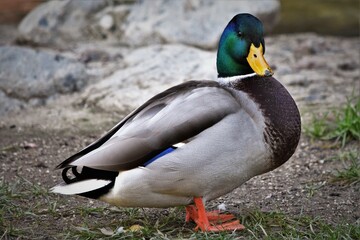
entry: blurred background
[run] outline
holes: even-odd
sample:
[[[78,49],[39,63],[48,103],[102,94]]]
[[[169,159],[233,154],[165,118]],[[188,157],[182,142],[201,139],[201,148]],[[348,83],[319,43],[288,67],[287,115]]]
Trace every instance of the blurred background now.
[[[307,32],[313,32],[326,35],[347,36],[359,36],[359,20],[360,8],[359,10],[360,1],[356,0],[306,0],[298,1],[280,0],[281,6],[281,18],[278,25],[274,28],[274,33],[284,33]]]
[[[360,26],[359,28],[360,1],[356,0],[303,0],[299,1],[287,0],[280,0],[281,5],[280,16],[280,20],[278,24],[274,29],[272,33],[277,34],[285,33],[308,32],[314,32],[320,34],[340,36],[359,36]],[[46,0],[0,0],[0,24],[18,24],[24,16],[35,7]]]

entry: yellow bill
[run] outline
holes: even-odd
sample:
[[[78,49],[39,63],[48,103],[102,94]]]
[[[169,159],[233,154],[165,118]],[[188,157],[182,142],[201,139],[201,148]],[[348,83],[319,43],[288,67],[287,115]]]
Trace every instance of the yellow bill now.
[[[247,57],[247,60],[250,66],[257,75],[262,76],[272,76],[273,74],[273,72],[271,68],[270,68],[263,55],[263,47],[261,43],[260,46],[258,48],[254,46],[253,42],[250,47],[250,49],[249,53]]]

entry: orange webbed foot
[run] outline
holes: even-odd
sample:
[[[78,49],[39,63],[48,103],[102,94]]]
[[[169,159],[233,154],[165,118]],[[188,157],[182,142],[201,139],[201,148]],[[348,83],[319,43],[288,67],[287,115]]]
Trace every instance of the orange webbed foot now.
[[[220,211],[216,211],[206,212],[203,202],[201,197],[194,197],[194,201],[195,205],[186,206],[186,222],[193,220],[197,225],[196,230],[200,229],[203,231],[211,231],[213,232],[228,231],[242,230],[246,228],[241,224],[240,224],[239,220],[234,220],[235,216],[231,214],[220,214]]]

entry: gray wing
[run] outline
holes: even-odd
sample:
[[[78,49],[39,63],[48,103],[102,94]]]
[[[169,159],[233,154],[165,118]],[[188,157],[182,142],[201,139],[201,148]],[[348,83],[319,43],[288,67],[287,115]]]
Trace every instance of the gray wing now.
[[[105,135],[94,143],[68,159],[57,167],[60,168],[71,166],[85,166],[97,169],[113,171],[118,171],[131,169],[140,166],[153,157],[173,145],[191,138],[221,121],[225,116],[237,112],[240,107],[238,103],[231,93],[216,82],[210,81],[190,81],[169,89],[166,91],[155,96],[128,116]]]

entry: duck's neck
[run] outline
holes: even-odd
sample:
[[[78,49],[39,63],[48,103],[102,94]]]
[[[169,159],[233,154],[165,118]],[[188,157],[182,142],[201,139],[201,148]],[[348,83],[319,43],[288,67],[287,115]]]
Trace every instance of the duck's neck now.
[[[250,74],[255,72],[251,69],[251,68],[245,58],[243,61],[236,61],[227,53],[226,49],[226,45],[221,45],[220,43],[219,49],[217,55],[217,65],[218,77],[221,78],[230,77]]]
[[[249,73],[251,74],[239,75],[226,77],[222,77],[218,76],[217,80],[220,84],[224,85],[228,85],[234,83],[235,83],[243,79],[245,79],[247,78],[256,76],[256,73]]]

